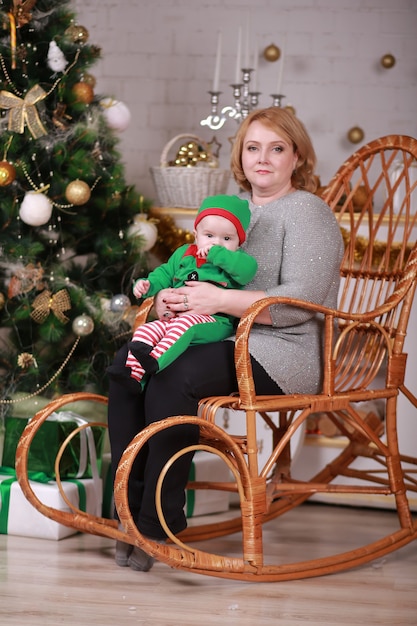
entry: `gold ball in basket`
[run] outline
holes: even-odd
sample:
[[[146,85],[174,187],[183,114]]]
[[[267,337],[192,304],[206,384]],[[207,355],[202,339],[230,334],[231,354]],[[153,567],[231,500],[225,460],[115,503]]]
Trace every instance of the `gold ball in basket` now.
[[[263,55],[266,60],[270,62],[274,62],[278,60],[281,56],[281,52],[280,48],[273,44],[271,44],[264,49]]]
[[[12,183],[15,179],[16,175],[16,171],[13,165],[6,160],[2,160],[0,163],[0,186],[7,186]]]
[[[396,61],[395,57],[391,54],[385,54],[381,59],[381,64],[385,69],[389,69],[393,67],[395,65]]]
[[[180,147],[177,153],[174,161],[170,162],[170,165],[179,166],[185,167],[194,166],[200,161],[208,161],[208,155],[196,141],[190,141]]]
[[[83,181],[76,179],[67,185],[65,192],[65,196],[68,201],[72,204],[78,206],[85,204],[90,199],[91,193],[90,187]]]
[[[350,129],[347,134],[347,137],[350,142],[354,144],[360,143],[364,138],[364,132],[361,127],[355,126]]]
[[[75,97],[77,103],[89,104],[93,101],[94,97],[94,91],[92,86],[86,82],[82,81],[83,82],[78,82],[73,85],[72,92]]]

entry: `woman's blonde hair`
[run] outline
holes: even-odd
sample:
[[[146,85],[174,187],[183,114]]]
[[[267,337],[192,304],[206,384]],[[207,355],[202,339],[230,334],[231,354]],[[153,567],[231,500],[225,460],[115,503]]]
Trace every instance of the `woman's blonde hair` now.
[[[253,111],[244,119],[237,132],[231,154],[231,169],[236,182],[244,190],[251,191],[251,186],[244,173],[242,166],[242,154],[245,136],[250,125],[253,121],[258,121],[292,143],[294,152],[298,157],[297,164],[292,176],[292,184],[294,188],[309,191],[314,193],[317,188],[317,179],[314,174],[314,170],[316,163],[316,155],[310,138],[303,124],[291,111],[278,107],[272,107]]]

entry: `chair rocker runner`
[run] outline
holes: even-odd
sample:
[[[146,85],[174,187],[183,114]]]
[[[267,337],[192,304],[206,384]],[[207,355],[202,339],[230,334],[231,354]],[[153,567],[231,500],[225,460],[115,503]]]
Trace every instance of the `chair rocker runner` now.
[[[345,253],[341,268],[342,281],[338,309],[331,310],[315,304],[289,298],[268,297],[253,304],[241,319],[237,330],[235,360],[238,382],[237,396],[207,398],[200,402],[199,416],[175,416],[154,424],[136,435],[121,459],[115,481],[115,502],[126,533],[119,531],[114,521],[90,516],[77,510],[72,513],[58,511],[42,504],[32,491],[27,474],[28,450],[35,434],[47,417],[58,408],[81,398],[106,403],[106,398],[87,393],[70,394],[53,401],[30,421],[19,442],[16,459],[18,480],[27,498],[45,515],[79,530],[126,541],[139,546],[170,566],[202,574],[249,581],[280,581],[330,574],[367,563],[417,539],[417,520],[410,509],[408,495],[417,492],[417,457],[400,454],[397,423],[403,418],[396,410],[400,393],[417,409],[417,398],[405,385],[407,355],[403,349],[416,286],[417,266],[417,244],[411,239],[417,218],[417,180],[414,173],[417,159],[417,139],[403,136],[387,136],[365,145],[345,161],[322,194],[337,216],[345,241]],[[323,389],[318,395],[256,396],[248,350],[248,338],[255,319],[261,310],[279,302],[321,314],[324,320]],[[303,540],[306,558],[300,561],[291,556],[273,559],[263,537],[263,526],[273,520],[280,540],[280,518],[317,493],[378,494],[393,498],[399,524],[386,536],[373,538],[365,545],[356,545],[354,528],[351,550],[330,553],[332,546],[318,546]],[[201,448],[219,456],[230,469],[231,480],[227,483],[192,483],[191,488],[225,489],[238,495],[240,507],[219,521],[199,524],[194,519],[188,529],[176,537],[171,533],[164,520],[161,493],[164,477],[179,455]],[[171,542],[161,545],[144,538],[137,529],[128,506],[127,485],[134,459],[147,441],[161,431],[185,423],[200,427],[200,443],[178,453],[165,467],[160,477],[156,495],[158,513]],[[341,433],[344,446],[340,453],[317,473],[303,480],[293,478],[291,472],[291,442],[309,418],[317,413],[325,414]],[[219,555],[198,549],[196,542],[238,532],[241,537],[241,554]],[[239,411],[246,426],[244,436],[229,434],[215,422],[224,409]],[[257,415],[261,417],[272,438],[272,452],[264,465],[260,467],[258,450]],[[360,403],[375,400],[384,403],[385,418],[381,419],[373,413],[361,414]],[[144,303],[137,321],[143,323],[152,305],[150,299]],[[364,469],[355,462],[364,458],[369,465]]]

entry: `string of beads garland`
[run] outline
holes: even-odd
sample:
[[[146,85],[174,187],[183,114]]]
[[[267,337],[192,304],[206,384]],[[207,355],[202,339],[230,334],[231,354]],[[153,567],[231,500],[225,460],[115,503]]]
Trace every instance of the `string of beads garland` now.
[[[70,360],[80,340],[80,337],[77,337],[72,347],[67,356],[61,365],[58,369],[48,381],[41,387],[34,392],[26,396],[21,398],[11,399],[0,399],[0,404],[7,405],[15,404],[21,402],[28,400],[39,395],[46,389],[56,380]]]

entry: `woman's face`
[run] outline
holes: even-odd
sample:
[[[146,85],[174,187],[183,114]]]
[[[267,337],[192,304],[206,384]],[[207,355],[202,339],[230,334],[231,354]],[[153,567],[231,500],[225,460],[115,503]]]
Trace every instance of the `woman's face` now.
[[[251,185],[253,196],[273,197],[283,195],[292,189],[291,177],[297,163],[298,155],[294,153],[292,144],[285,138],[259,121],[253,121],[248,128],[243,144],[242,157],[242,166],[246,177]]]

